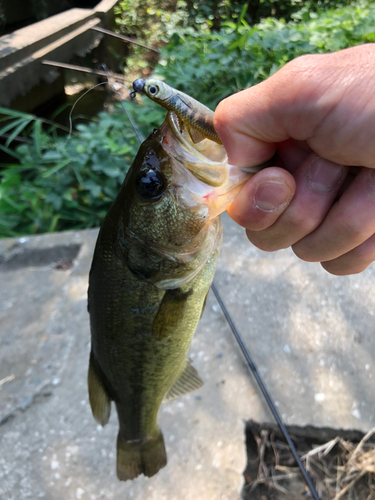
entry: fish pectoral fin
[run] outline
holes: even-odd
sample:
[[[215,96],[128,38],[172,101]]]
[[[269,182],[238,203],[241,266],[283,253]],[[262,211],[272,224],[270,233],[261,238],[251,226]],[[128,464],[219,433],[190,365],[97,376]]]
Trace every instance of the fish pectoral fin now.
[[[193,391],[203,386],[203,382],[198,373],[191,363],[191,362],[188,358],[186,365],[184,369],[167,393],[164,395],[163,402],[170,401]]]
[[[190,136],[190,137],[194,144],[196,144],[206,139],[206,136],[192,127],[188,127],[188,126],[186,127]]]
[[[203,303],[200,319],[202,318],[205,308],[207,301],[208,296],[210,289],[209,290],[206,295]]]
[[[111,406],[111,400],[106,391],[103,382],[103,377],[99,366],[95,359],[93,352],[91,350],[90,356],[88,376],[88,385],[90,406],[95,420],[103,426],[107,424],[110,416]]]
[[[175,332],[176,327],[183,319],[188,298],[189,298],[192,292],[190,290],[185,292],[178,288],[179,289],[168,290],[166,291],[153,322],[153,335],[156,339],[161,340],[171,335]]]

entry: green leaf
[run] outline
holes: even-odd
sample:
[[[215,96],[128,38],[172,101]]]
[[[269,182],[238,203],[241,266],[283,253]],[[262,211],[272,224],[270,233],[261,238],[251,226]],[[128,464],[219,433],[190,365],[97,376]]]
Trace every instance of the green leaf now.
[[[56,214],[52,219],[49,227],[47,232],[52,232],[56,231],[56,229],[58,222],[60,218],[60,215],[58,214]]]
[[[46,204],[47,203],[51,203],[57,211],[61,209],[62,205],[62,199],[60,196],[53,192],[49,193],[48,193],[45,199]]]
[[[13,129],[17,127],[25,122],[25,119],[23,118],[18,118],[20,119],[13,120],[0,129],[0,136],[1,136],[7,133],[8,131]],[[30,121],[27,121],[27,125],[29,122]]]
[[[24,119],[28,119],[31,120],[36,118],[34,115],[25,113],[10,109],[2,107],[0,107],[0,113],[1,115],[5,115],[7,117],[16,117]]]
[[[42,132],[42,121],[39,119],[35,121],[33,132],[33,138],[35,150],[38,156],[41,156],[41,152]]]
[[[14,151],[7,147],[0,144],[0,150],[4,151],[6,153],[10,156],[14,157],[15,158],[21,162],[22,162],[23,159],[22,156],[21,156]]]
[[[5,144],[7,148],[9,146],[18,135],[28,126],[31,121],[32,120],[24,120],[23,122],[19,124],[19,126],[15,128],[8,138]]]
[[[236,30],[237,32],[243,21],[248,8],[248,3],[244,3],[244,4],[242,8],[241,13],[238,19],[236,26]]]
[[[66,159],[64,160],[55,166],[50,169],[46,171],[42,174],[42,177],[45,178],[49,177],[56,173],[60,170],[67,166],[71,161],[70,159]]]

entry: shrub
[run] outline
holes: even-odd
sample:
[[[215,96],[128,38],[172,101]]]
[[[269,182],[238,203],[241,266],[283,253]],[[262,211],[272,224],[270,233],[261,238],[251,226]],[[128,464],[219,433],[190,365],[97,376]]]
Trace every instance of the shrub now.
[[[94,227],[99,225],[117,194],[129,167],[139,147],[140,142],[122,108],[118,107],[112,114],[100,113],[98,119],[86,125],[81,124],[77,126],[77,132],[68,139],[44,130],[42,121],[33,116],[0,108],[0,112],[12,117],[14,137],[10,136],[6,146],[0,147],[13,156],[18,163],[5,165],[1,172],[2,178],[0,185],[0,237]],[[164,110],[150,102],[145,102],[141,112],[139,104],[126,102],[124,105],[137,124],[143,137],[160,124],[165,114]],[[23,125],[30,128],[29,141],[11,150],[9,147]],[[0,133],[4,133],[4,126]]]

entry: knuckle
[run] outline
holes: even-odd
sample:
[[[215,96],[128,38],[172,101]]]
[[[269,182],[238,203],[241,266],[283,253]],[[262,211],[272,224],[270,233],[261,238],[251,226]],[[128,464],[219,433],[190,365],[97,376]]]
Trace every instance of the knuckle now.
[[[321,221],[314,218],[313,214],[304,212],[303,207],[294,207],[293,210],[288,210],[288,217],[287,222],[289,227],[285,231],[291,233],[301,235],[300,238],[296,238],[296,240],[309,234],[313,232],[318,226]]]
[[[364,271],[368,266],[371,262],[354,262],[353,259],[343,261],[341,259],[334,260],[321,263],[321,266],[328,272],[333,275],[338,276],[344,276],[349,275],[358,274]]]
[[[292,249],[295,255],[300,259],[306,262],[319,262],[320,258],[316,255],[312,246],[308,244],[301,240],[292,246]]]
[[[338,215],[336,222],[336,226],[340,228],[342,238],[349,239],[353,241],[364,241],[366,238],[367,227],[362,227],[361,221],[357,218],[355,214],[349,212],[349,211]]]
[[[310,54],[302,55],[290,61],[281,68],[280,72],[284,78],[289,79],[294,81],[297,74],[298,78],[307,79],[311,78],[311,70],[312,66],[315,66],[315,56]]]
[[[267,231],[257,232],[253,232],[248,230],[246,233],[249,240],[252,244],[258,248],[263,251],[269,252],[273,252],[287,247],[288,245],[283,244],[279,238],[274,235],[270,235]]]

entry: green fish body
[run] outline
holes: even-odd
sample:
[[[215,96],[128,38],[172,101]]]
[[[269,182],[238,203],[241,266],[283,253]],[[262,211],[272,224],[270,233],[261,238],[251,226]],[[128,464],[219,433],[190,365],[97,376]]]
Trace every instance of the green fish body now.
[[[200,144],[198,151],[187,133],[179,131],[178,118],[170,112],[164,123],[142,144],[119,193],[108,213],[99,234],[90,273],[88,299],[92,341],[88,379],[90,403],[94,417],[102,426],[108,422],[112,400],[116,406],[119,422],[117,445],[117,475],[120,480],[133,479],[142,473],[148,476],[154,475],[167,461],[163,437],[157,423],[157,415],[163,399],[168,400],[200,387],[203,383],[186,356],[198,322],[201,316],[217,263],[222,237],[221,220],[217,215],[227,207],[249,175],[239,170],[233,173],[228,167],[224,148],[210,141]],[[219,188],[211,178],[217,176],[217,170],[221,171],[221,184]]]

